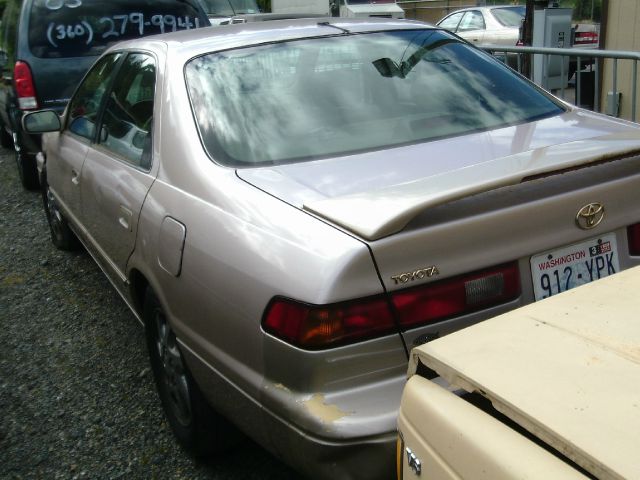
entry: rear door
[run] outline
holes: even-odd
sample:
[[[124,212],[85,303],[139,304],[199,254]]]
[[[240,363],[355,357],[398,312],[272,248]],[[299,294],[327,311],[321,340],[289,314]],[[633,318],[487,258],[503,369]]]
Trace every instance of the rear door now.
[[[91,243],[110,273],[125,281],[124,271],[127,261],[135,243],[138,217],[145,197],[154,179],[151,170],[151,138],[157,68],[155,58],[147,53],[128,53],[117,74],[103,113],[97,142],[88,150],[81,177],[82,221],[89,235]]]

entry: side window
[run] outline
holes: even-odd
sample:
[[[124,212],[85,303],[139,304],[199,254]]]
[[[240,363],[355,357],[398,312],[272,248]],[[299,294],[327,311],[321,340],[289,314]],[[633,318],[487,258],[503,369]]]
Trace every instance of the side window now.
[[[70,132],[90,140],[94,140],[99,110],[114,73],[115,67],[122,54],[116,53],[104,57],[95,64],[84,79],[71,100],[68,107],[67,128]]]
[[[155,88],[155,63],[154,58],[147,54],[135,53],[129,55],[125,60],[116,78],[104,112],[99,142],[102,146],[119,156],[132,165],[146,169],[150,167],[151,128],[153,113],[153,103]]]
[[[450,31],[455,32],[458,25],[461,19],[465,12],[458,12],[460,13],[455,13],[445,18],[442,22],[437,25],[440,27],[446,29]]]
[[[485,28],[485,23],[483,17],[481,13],[477,11],[470,11],[466,13],[459,26],[458,31],[463,32],[463,31],[484,30]]]

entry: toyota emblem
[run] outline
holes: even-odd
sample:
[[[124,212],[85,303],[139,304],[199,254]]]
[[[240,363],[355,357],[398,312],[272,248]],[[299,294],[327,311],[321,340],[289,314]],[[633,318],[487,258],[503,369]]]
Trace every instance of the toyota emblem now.
[[[588,230],[594,228],[601,223],[604,217],[605,210],[603,205],[601,203],[595,202],[583,206],[577,213],[575,220],[578,227],[584,230]]]

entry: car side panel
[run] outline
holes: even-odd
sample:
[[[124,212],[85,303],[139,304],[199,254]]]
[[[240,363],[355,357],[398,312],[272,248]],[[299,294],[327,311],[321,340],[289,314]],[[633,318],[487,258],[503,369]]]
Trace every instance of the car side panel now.
[[[265,308],[274,296],[283,295],[311,303],[327,303],[381,293],[382,289],[369,252],[363,243],[240,180],[233,170],[218,167],[203,157],[200,171],[210,176],[208,187],[195,196],[166,183],[162,174],[151,188],[141,213],[137,246],[129,264],[130,268],[146,269],[152,287],[159,295],[198,382],[213,405],[236,422],[253,437],[275,449],[298,428],[330,442],[343,441],[355,435],[374,438],[387,435],[387,446],[395,424],[395,416],[406,368],[406,353],[399,335],[395,333],[383,338],[319,352],[305,352],[286,344],[263,332],[260,325]],[[186,234],[181,273],[173,276],[158,264],[158,245],[162,220],[169,216],[185,226]],[[253,407],[243,412],[236,410],[245,403]],[[267,429],[269,421],[280,427]]]
[[[48,134],[46,156],[46,169],[47,181],[58,200],[60,204],[74,223],[80,221],[80,177],[89,146],[88,140],[66,132]]]
[[[116,158],[112,154],[97,145],[89,149],[80,180],[81,201],[81,221],[89,236],[88,240],[101,250],[101,256],[108,267],[122,282],[126,281],[125,269],[130,253],[134,249],[139,214],[146,195],[154,179],[153,175]]]

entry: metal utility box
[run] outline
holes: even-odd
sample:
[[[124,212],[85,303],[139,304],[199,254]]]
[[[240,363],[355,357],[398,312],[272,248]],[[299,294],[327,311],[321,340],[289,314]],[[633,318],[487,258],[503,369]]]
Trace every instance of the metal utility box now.
[[[572,9],[558,8],[549,8],[534,11],[533,42],[533,47],[566,48],[571,48],[571,27]],[[568,82],[569,58],[553,55],[548,56],[542,55],[534,55],[533,74],[534,82],[549,90],[554,90],[566,87]]]

